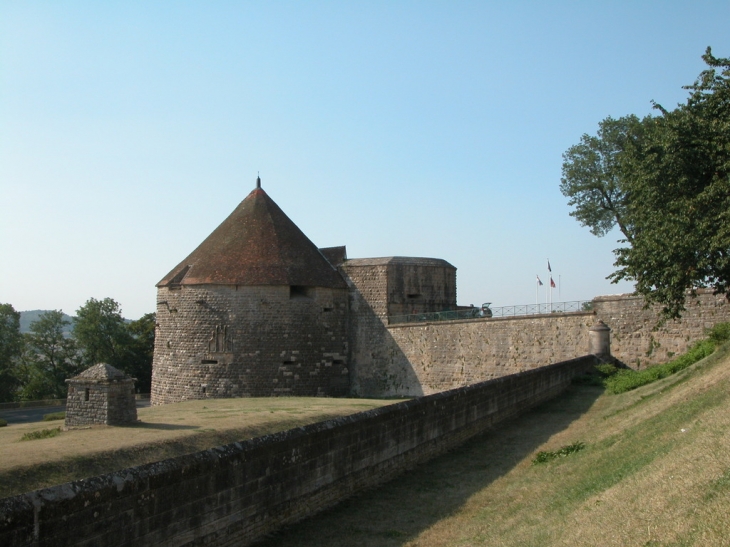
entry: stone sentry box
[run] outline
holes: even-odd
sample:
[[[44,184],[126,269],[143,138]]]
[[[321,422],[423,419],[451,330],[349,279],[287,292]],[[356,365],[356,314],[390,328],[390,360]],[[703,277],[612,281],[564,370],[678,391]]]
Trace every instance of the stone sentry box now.
[[[67,380],[68,389],[65,424],[66,428],[99,424],[110,425],[122,425],[137,422],[137,417],[134,385],[136,379],[129,377],[121,371],[105,363],[100,363],[91,367],[75,377]]]

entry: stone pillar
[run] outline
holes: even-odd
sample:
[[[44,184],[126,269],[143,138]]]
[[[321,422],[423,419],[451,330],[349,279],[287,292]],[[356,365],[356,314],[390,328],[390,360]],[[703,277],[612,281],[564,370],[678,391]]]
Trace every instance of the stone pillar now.
[[[598,320],[589,330],[589,354],[598,356],[599,357],[610,357],[610,334],[611,330],[602,320]]]

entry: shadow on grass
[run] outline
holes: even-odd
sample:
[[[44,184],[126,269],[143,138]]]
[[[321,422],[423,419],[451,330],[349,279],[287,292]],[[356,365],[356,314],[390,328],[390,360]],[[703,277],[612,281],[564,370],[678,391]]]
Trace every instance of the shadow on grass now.
[[[143,422],[141,421],[130,424],[126,424],[118,427],[141,429],[173,430],[189,430],[200,429],[200,426],[196,426],[177,424],[160,423],[148,422]]]
[[[564,394],[518,417],[501,424],[491,431],[469,441],[460,447],[423,465],[375,489],[357,495],[341,503],[334,508],[280,531],[256,545],[260,547],[387,547],[403,546],[441,520],[457,512],[470,497],[506,474],[522,461],[530,457],[553,435],[563,430],[587,411],[603,392],[603,388],[592,386],[571,386]]]

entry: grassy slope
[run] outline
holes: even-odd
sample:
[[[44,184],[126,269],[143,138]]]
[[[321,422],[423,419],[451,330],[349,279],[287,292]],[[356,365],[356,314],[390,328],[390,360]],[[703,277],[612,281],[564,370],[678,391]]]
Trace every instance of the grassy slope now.
[[[730,545],[730,350],[726,346],[709,358],[672,377],[621,395],[603,394],[599,388],[575,385],[566,395],[374,491],[347,502],[329,512],[282,532],[261,547],[322,546],[533,546],[582,545],[587,546]],[[531,461],[539,450],[554,450],[576,441],[586,442],[585,450],[546,464],[532,465]]]

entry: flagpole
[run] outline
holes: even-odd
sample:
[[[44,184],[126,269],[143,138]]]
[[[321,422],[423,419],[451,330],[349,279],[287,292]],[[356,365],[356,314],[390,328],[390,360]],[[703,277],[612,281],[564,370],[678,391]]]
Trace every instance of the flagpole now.
[[[549,283],[549,291],[548,308],[548,312],[552,312],[552,283]],[[548,278],[549,282],[552,279],[551,274],[551,269],[549,261],[549,257],[547,260]]]

